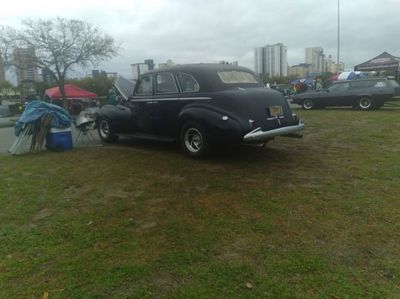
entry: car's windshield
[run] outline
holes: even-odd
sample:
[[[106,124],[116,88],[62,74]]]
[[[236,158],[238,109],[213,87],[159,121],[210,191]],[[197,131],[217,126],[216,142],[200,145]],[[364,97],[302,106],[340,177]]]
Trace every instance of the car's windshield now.
[[[258,81],[253,74],[248,72],[242,71],[238,71],[234,70],[236,71],[219,71],[217,72],[219,77],[223,83],[230,84],[255,83],[259,83]]]
[[[152,76],[150,75],[145,75],[147,76],[143,76],[138,83],[138,87],[136,93],[136,94],[141,95],[143,95],[152,94],[153,90],[152,83]]]

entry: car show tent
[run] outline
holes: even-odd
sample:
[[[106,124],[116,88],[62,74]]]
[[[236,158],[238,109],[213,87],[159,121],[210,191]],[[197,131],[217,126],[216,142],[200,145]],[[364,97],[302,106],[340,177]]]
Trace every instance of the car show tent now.
[[[65,84],[64,87],[66,95],[67,100],[75,100],[90,99],[97,98],[97,94],[80,88],[72,84]],[[59,100],[62,98],[60,88],[58,87],[52,87],[54,88],[47,89],[45,92],[45,96],[49,98],[51,100]]]
[[[386,71],[394,73],[392,74],[398,77],[400,65],[400,57],[397,57],[390,54],[386,52],[384,52],[379,55],[365,62],[355,66],[354,69],[356,71]]]
[[[97,98],[97,94],[83,89],[76,86],[72,84],[65,84],[64,87],[67,100],[68,104],[68,108],[69,112],[73,115],[79,114],[82,110],[95,104],[95,99]],[[46,89],[44,97],[45,101],[59,105],[63,104],[62,103],[62,99],[61,92],[59,87],[52,87],[54,88]]]

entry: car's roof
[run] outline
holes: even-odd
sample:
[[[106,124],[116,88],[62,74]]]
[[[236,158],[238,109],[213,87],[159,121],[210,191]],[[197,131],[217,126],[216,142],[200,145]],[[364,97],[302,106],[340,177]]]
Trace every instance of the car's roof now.
[[[207,63],[199,63],[197,64],[180,64],[162,68],[152,70],[147,73],[150,73],[168,71],[175,71],[196,72],[202,72],[211,70],[215,71],[234,70],[238,70],[242,71],[253,72],[249,69],[244,67],[231,65],[229,64]]]
[[[384,77],[375,77],[373,78],[365,78],[361,79],[345,80],[341,80],[333,82],[333,84],[340,84],[352,82],[358,82],[373,81],[384,80],[388,80],[388,78]]]
[[[212,64],[202,63],[197,64],[186,64],[176,65],[159,69],[155,69],[148,72],[142,75],[153,74],[163,72],[180,72],[188,74],[193,76],[197,80],[200,85],[200,91],[211,91],[224,90],[231,89],[237,87],[263,87],[263,84],[259,80],[255,73],[249,69],[244,67],[237,66],[225,64],[218,64],[216,63]],[[218,75],[218,71],[239,71],[248,72],[254,75],[254,77],[258,79],[258,83],[227,84],[222,82]]]

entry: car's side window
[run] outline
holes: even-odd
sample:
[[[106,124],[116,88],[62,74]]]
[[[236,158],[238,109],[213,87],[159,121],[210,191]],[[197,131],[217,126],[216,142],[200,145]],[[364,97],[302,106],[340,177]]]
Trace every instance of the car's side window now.
[[[177,76],[181,91],[184,93],[199,92],[200,88],[200,86],[196,80],[191,75],[183,73],[178,73]]]
[[[360,89],[369,88],[371,86],[371,82],[369,81],[359,81],[355,80],[357,81],[352,81],[351,84],[351,88],[354,89]]]
[[[336,84],[332,85],[329,89],[331,91],[338,92],[347,91],[349,88],[349,83],[342,83],[340,84]]]
[[[383,88],[387,87],[387,83],[384,81],[377,81],[374,86],[376,88]]]
[[[167,72],[161,72],[163,73],[158,73],[156,76],[156,93],[177,93],[178,91],[177,87],[175,83],[174,78],[172,74]]]
[[[146,75],[148,76],[143,76],[140,80],[138,84],[138,89],[137,87],[136,95],[151,95],[153,92],[152,76],[150,75]]]

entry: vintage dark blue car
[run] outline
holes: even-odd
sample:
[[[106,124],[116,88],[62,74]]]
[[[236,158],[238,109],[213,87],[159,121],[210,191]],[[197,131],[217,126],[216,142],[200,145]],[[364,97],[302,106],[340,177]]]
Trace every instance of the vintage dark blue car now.
[[[383,106],[385,102],[390,101],[399,100],[400,96],[400,86],[394,79],[380,78],[370,78],[366,79],[362,79],[346,81],[338,81],[329,87],[318,92],[315,91],[302,93],[292,96],[288,96],[294,104],[301,105],[303,109],[310,110],[316,108],[320,108],[338,106],[351,106],[365,111],[378,109]]]
[[[252,71],[246,68],[229,65],[213,64],[191,64],[153,70],[140,76],[134,88],[133,93],[118,105],[104,105],[98,113],[97,125],[100,138],[106,142],[116,141],[119,135],[128,135],[133,137],[169,141],[179,141],[184,151],[192,157],[200,157],[206,155],[214,145],[238,143],[254,143],[263,144],[277,136],[300,137],[304,126],[290,108],[287,102],[282,95],[275,91],[265,88]]]

